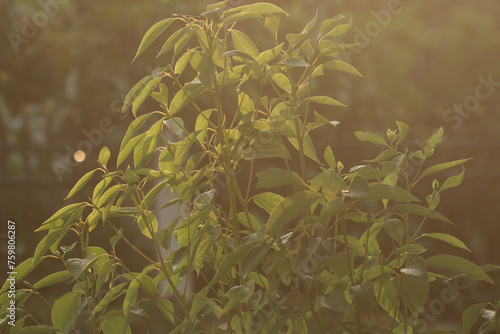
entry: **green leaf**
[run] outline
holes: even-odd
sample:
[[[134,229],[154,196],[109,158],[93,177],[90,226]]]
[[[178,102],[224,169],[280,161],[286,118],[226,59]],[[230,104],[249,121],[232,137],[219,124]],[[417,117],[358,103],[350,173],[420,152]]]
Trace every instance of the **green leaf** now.
[[[168,104],[168,89],[166,85],[162,83],[159,86],[160,91],[158,92],[152,92],[151,95],[154,99],[165,106],[169,105]]]
[[[335,17],[331,19],[325,19],[322,23],[320,27],[320,33],[323,34],[324,34],[332,30],[337,24],[338,23],[334,23],[346,17],[345,16],[341,14],[340,14]]]
[[[199,274],[204,265],[205,260],[207,256],[212,248],[214,241],[212,237],[207,233],[203,233],[196,239],[193,246],[192,245],[193,254],[191,263],[193,267],[196,271]],[[216,228],[211,226],[207,228]]]
[[[178,75],[182,74],[187,66],[190,62],[193,52],[194,51],[189,50],[185,52],[177,61],[174,68],[174,73],[178,74]],[[164,104],[167,105],[167,103]]]
[[[462,241],[455,237],[447,234],[441,233],[427,233],[422,235],[423,237],[427,237],[443,241],[449,244],[454,246],[468,251],[471,252],[471,251]]]
[[[237,30],[232,30],[231,33],[233,43],[236,49],[249,55],[253,58],[256,59],[260,54],[259,50],[255,44],[252,39],[242,32]]]
[[[92,310],[92,315],[96,315],[97,314],[107,306],[114,299],[121,294],[121,293],[124,289],[127,283],[123,283],[113,287],[101,300],[97,306]]]
[[[467,158],[469,159],[463,159],[445,163],[438,164],[430,167],[423,171],[419,178],[419,180],[431,174],[435,173],[463,164],[472,158]]]
[[[315,97],[310,97],[309,100],[311,102],[320,104],[324,105],[333,106],[341,106],[345,107],[347,106],[338,101],[330,97],[326,96],[313,96]]]
[[[13,272],[17,273],[15,274],[10,274],[8,278],[15,278],[15,280],[16,284],[24,279],[34,268],[32,268],[32,264],[33,258],[29,258],[17,266]],[[10,281],[6,280],[0,291],[0,295],[4,293],[9,289],[10,285]]]
[[[30,326],[22,329],[17,333],[20,334],[41,334],[59,332],[61,331],[58,328],[46,326]]]
[[[98,162],[102,165],[100,166],[106,167],[106,165],[110,158],[111,154],[111,153],[108,147],[104,146],[101,150],[98,158]]]
[[[232,50],[222,54],[220,57],[238,57],[243,59],[238,59],[239,62],[243,61],[243,63],[245,59],[252,61],[250,62],[254,62],[256,61],[253,57],[246,53],[238,50]]]
[[[214,110],[215,109],[207,109],[209,110],[205,110],[198,115],[195,126],[195,131],[199,133],[197,137],[197,138],[200,143],[203,142],[206,136],[208,127],[209,125],[209,120],[211,115]]]
[[[41,225],[44,225],[50,223],[57,220],[57,219],[65,217],[65,216],[74,211],[77,207],[81,206],[86,203],[75,203],[64,207],[59,210],[48,219]]]
[[[132,184],[137,183],[140,181],[140,177],[135,173],[134,173],[130,167],[127,167],[127,168],[124,174],[124,178],[127,183],[128,184]]]
[[[395,282],[395,278],[390,278],[384,275],[375,280],[374,285],[374,289],[376,298],[380,306],[392,317],[397,317],[397,313],[396,310],[399,309],[399,305],[398,301],[399,297],[398,289]]]
[[[75,185],[71,190],[65,199],[65,200],[73,196],[74,195],[84,187],[92,177],[96,170],[96,169],[85,174]]]
[[[132,112],[135,117],[139,108],[143,103],[151,94],[157,87],[163,78],[163,76],[160,76],[148,82],[132,102]]]
[[[143,205],[147,205],[144,207],[149,207],[168,184],[168,180],[167,182],[166,180],[159,183],[148,192],[143,201]]]
[[[198,210],[210,210],[214,207],[211,204],[215,194],[215,189],[211,189],[211,190],[205,192],[196,197],[194,201],[193,202],[193,209]]]
[[[399,134],[398,143],[402,143],[405,139],[409,131],[409,126],[405,123],[397,121],[396,122],[399,130]]]
[[[151,213],[145,213],[146,217],[146,219],[141,215],[139,215],[137,219],[138,225],[141,231],[147,238],[152,239],[152,234],[153,232],[153,234],[158,231],[158,222],[155,215]],[[150,228],[152,232],[151,234]]]
[[[120,153],[128,143],[131,139],[138,131],[142,126],[149,118],[152,114],[153,113],[148,113],[146,114],[141,116],[136,119],[130,124],[126,133],[122,140],[122,142],[120,148]]]
[[[120,151],[117,158],[117,167],[119,167],[125,160],[135,149],[139,143],[143,141],[147,133],[143,133],[143,134],[137,136],[129,140],[124,147]]]
[[[479,318],[480,316],[481,310],[487,307],[489,303],[479,303],[471,305],[464,311],[464,312],[462,316],[462,334],[470,334],[470,332],[474,326],[474,325]]]
[[[290,93],[291,91],[291,85],[290,81],[287,76],[282,73],[275,73],[271,77],[274,83],[280,88],[286,92]]]
[[[305,31],[303,33],[297,34],[290,33],[286,35],[286,38],[290,45],[293,46],[301,42],[307,37],[308,33],[309,32]]]
[[[399,187],[380,183],[370,183],[370,191],[369,198],[376,199],[387,199],[392,200],[395,202],[408,202],[415,201],[419,202],[419,199],[407,191]]]
[[[279,16],[269,16],[271,17],[266,17],[264,26],[272,32],[270,33],[276,34],[279,28],[280,22],[281,21]]]
[[[344,236],[339,236],[332,238],[335,240],[343,244],[348,248],[355,251],[359,256],[365,256],[366,252],[366,250],[362,243],[355,237],[350,235],[346,235],[344,240]],[[347,246],[346,243],[346,239],[347,241]]]
[[[361,141],[368,142],[376,144],[387,145],[383,138],[376,134],[370,132],[356,131],[355,134],[356,138]]]
[[[400,247],[402,245],[405,233],[404,224],[398,219],[387,219],[384,223],[384,228],[390,238],[397,242],[397,243]]]
[[[430,154],[433,149],[443,140],[444,131],[442,127],[440,129],[429,138],[425,145],[424,152],[426,155]]]
[[[315,302],[315,303],[332,311],[342,313],[347,311],[351,309],[351,305],[348,303],[344,294],[340,289],[335,289],[328,293],[323,296],[318,297]]]
[[[125,298],[123,302],[123,314],[128,317],[131,307],[135,306],[137,302],[138,291],[139,289],[141,280],[145,273],[141,273],[133,278],[128,287],[126,293]]]
[[[429,292],[429,283],[427,275],[427,269],[426,264],[423,259],[420,257],[414,260],[410,265],[400,271],[406,274],[399,278],[402,280],[401,285],[401,296],[404,302],[412,313],[413,317],[417,319],[419,314],[424,311],[424,306],[427,300]]]
[[[445,269],[457,271],[465,274],[476,280],[482,280],[493,284],[493,280],[486,274],[484,270],[477,265],[463,258],[451,255],[442,254],[430,257],[425,260],[428,266]]]
[[[156,241],[160,245],[166,250],[170,248],[172,236],[172,231],[169,229],[161,229],[156,232],[155,232],[153,236]]]
[[[147,31],[142,40],[135,56],[132,62],[134,62],[137,57],[143,52],[145,51],[147,47],[151,45],[154,41],[175,19],[176,18],[170,18],[163,20],[155,24]]]
[[[355,68],[351,65],[345,62],[337,60],[333,60],[327,62],[322,65],[324,69],[341,71],[350,74],[357,76],[363,77],[356,68]]]
[[[256,59],[257,63],[261,65],[266,64],[278,57],[281,54],[284,43],[281,43],[281,44],[271,49],[265,51],[260,54]]]
[[[304,183],[300,177],[295,173],[291,171],[283,169],[275,168],[270,168],[256,173],[258,180],[256,187],[257,189],[266,188],[270,188],[282,186],[295,185],[304,185]]]
[[[41,262],[42,258],[52,246],[59,238],[60,236],[60,230],[56,230],[51,232],[46,236],[42,239],[42,241],[38,244],[34,254],[32,264],[32,268],[34,268]]]
[[[393,330],[392,334],[414,334],[413,329],[410,325],[406,324],[408,325],[403,324],[400,324]]]
[[[261,242],[256,241],[244,244],[243,244],[224,257],[217,269],[211,281],[207,287],[207,291],[213,288],[230,270],[234,268],[237,263],[248,253],[254,248],[258,246]]]
[[[343,190],[347,189],[347,185],[341,177],[334,173],[330,172],[323,172],[315,177],[311,182],[311,187],[317,190],[327,191],[336,194],[340,193]]]
[[[234,13],[239,12],[255,13],[264,16],[286,15],[284,16],[288,17],[288,13],[277,6],[269,3],[260,2],[254,4],[236,7],[225,11],[223,15],[227,16]]]
[[[237,22],[238,22],[251,19],[260,19],[264,17],[260,14],[259,13],[245,12],[240,12],[242,13],[237,13],[233,15],[231,15],[225,18],[222,22],[223,26]]]
[[[290,58],[283,61],[281,63],[287,66],[294,67],[309,67],[310,65],[306,62],[300,58],[296,58],[296,57],[294,58]]]
[[[181,136],[183,134],[184,130],[184,123],[182,119],[178,117],[174,117],[174,118],[166,120],[164,122],[168,129],[177,136]]]
[[[119,315],[117,315],[110,317],[106,317],[102,327],[103,334],[132,334],[132,332],[125,318]]]
[[[355,176],[351,182],[349,186],[348,190],[344,190],[342,191],[343,195],[354,198],[359,198],[366,197],[370,195],[370,186],[366,180],[366,179],[361,176]]]
[[[96,254],[92,254],[90,255],[84,259],[73,258],[66,261],[66,269],[73,277],[78,278],[82,273],[86,272],[97,259],[98,258],[94,258]]]
[[[52,308],[51,317],[54,327],[64,330],[66,332],[69,330],[75,321],[78,315],[77,312],[77,308],[81,303],[81,291],[71,292],[65,294],[57,299],[54,303]]]
[[[216,9],[202,13],[201,15],[206,18],[217,23],[219,23],[222,16],[223,12],[222,8],[216,8]]]
[[[170,105],[169,112],[168,112],[170,116],[173,116],[180,111],[189,104],[206,91],[205,87],[199,83],[188,83],[178,92],[176,94],[172,100]]]
[[[158,57],[168,52],[173,48],[175,47],[177,43],[181,40],[182,37],[191,33],[190,28],[191,27],[185,27],[175,32],[170,36],[162,47],[160,51],[157,55],[157,57]]]
[[[353,26],[353,22],[351,18],[350,20],[347,24],[343,24],[339,25],[327,33],[326,32],[325,37],[339,37],[343,35],[349,31],[352,27]]]
[[[238,103],[239,109],[240,111],[243,116],[255,110],[255,106],[252,100],[248,95],[241,91],[241,92],[238,93]]]
[[[152,79],[152,75],[148,75],[139,81],[128,93],[125,98],[125,100],[122,109],[122,113],[124,113],[131,106],[133,102],[146,86]]]
[[[253,269],[262,262],[267,255],[267,251],[269,250],[271,246],[267,244],[265,244],[257,247],[248,252],[242,259],[242,261],[240,269],[242,277],[245,279],[251,274]]]
[[[306,211],[313,204],[321,198],[321,195],[313,192],[305,191],[301,191],[287,197],[275,207],[271,213],[266,225],[271,235],[275,235],[281,231],[286,225]]]
[[[134,150],[134,165],[136,170],[140,169],[146,165],[151,159],[153,155],[157,148],[157,144],[158,136],[160,135],[163,124],[163,120],[159,120],[153,125],[147,133],[143,140],[138,144]]]
[[[122,185],[118,184],[113,186],[104,192],[104,193],[99,199],[96,204],[96,208],[101,208],[110,202],[113,201],[117,194],[122,188]]]
[[[335,168],[336,166],[336,162],[335,157],[332,150],[330,146],[327,146],[327,147],[324,152],[324,158],[326,162],[330,167],[331,168]]]
[[[417,204],[400,204],[387,208],[388,211],[393,211],[403,213],[407,213],[411,214],[430,218],[446,222],[451,223],[446,217],[439,213]]]
[[[70,273],[67,271],[61,271],[49,275],[43,278],[33,285],[34,289],[39,289],[59,283],[63,281],[72,277]]]
[[[174,306],[172,302],[170,300],[166,299],[159,299],[157,302],[158,306],[159,304],[159,309],[163,314],[171,323],[175,323],[174,318]]]
[[[300,150],[299,143],[299,135],[295,125],[298,125],[299,129],[299,133],[305,134],[303,138],[303,151],[305,155],[320,164],[315,148],[314,144],[309,134],[307,133],[301,120],[296,119],[297,123],[296,124],[291,120],[287,120],[287,124],[289,128],[293,132],[293,136],[289,136],[288,138],[291,144],[298,150]]]
[[[284,144],[279,136],[269,131],[269,137],[265,133],[261,136],[267,140],[263,141],[255,140],[250,147],[243,154],[243,159],[251,159],[274,158],[279,158],[290,159],[290,155]],[[268,141],[267,138],[270,138]]]
[[[326,221],[329,221],[331,217],[337,215],[342,209],[342,199],[341,197],[337,197],[331,201],[327,202],[322,209],[320,215],[321,218]]]
[[[462,182],[464,178],[465,172],[465,168],[463,168],[463,172],[458,175],[450,177],[443,183],[440,189],[440,191],[459,186]]]
[[[123,236],[123,228],[120,227],[119,232],[118,230],[117,234],[110,238],[110,244],[112,248],[115,248],[116,244],[120,241]]]
[[[266,193],[261,193],[256,195],[252,198],[255,204],[265,210],[270,214],[275,207],[281,202],[282,202],[284,198],[281,195],[270,192],[264,192]]]

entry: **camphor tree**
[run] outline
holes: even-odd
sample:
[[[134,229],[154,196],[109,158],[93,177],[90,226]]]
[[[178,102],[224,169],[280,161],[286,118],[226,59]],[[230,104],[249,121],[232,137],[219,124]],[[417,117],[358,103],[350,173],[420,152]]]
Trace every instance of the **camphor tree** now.
[[[329,96],[315,96],[313,86],[318,77],[343,72],[361,76],[355,68],[337,58],[341,49],[352,47],[337,40],[352,27],[352,21],[340,15],[320,22],[315,17],[300,32],[287,34],[283,40],[278,32],[280,21],[289,15],[271,3],[258,3],[231,8],[224,2],[210,5],[202,16],[175,16],[156,23],[143,38],[136,57],[161,37],[166,39],[157,56],[168,55],[169,62],[138,82],[128,94],[122,110],[135,115],[116,155],[116,169],[110,169],[111,151],[104,146],[98,158],[99,167],[85,174],[69,193],[69,199],[90,182],[97,183],[88,202],[69,204],[47,219],[37,231],[47,233],[32,257],[18,266],[16,299],[19,318],[10,333],[147,333],[150,313],[171,333],[421,333],[418,320],[429,297],[429,284],[462,273],[476,280],[494,283],[487,272],[496,266],[481,267],[459,256],[435,253],[418,242],[425,239],[469,251],[465,244],[448,233],[425,233],[429,222],[451,224],[447,218],[436,211],[442,191],[460,185],[464,171],[441,182],[432,180],[432,191],[423,201],[413,195],[415,187],[437,173],[464,164],[467,159],[432,165],[427,163],[443,136],[442,128],[429,138],[423,150],[412,151],[404,145],[410,127],[401,122],[384,137],[368,132],[356,132],[357,139],[381,146],[379,154],[347,171],[328,146],[319,153],[309,133],[317,129],[339,125],[328,115],[345,105]],[[72,286],[71,290],[49,303],[51,323],[43,324],[30,314],[29,301],[42,295],[45,286]],[[172,190],[179,198],[158,206],[187,205],[187,214],[160,225],[152,209],[161,192]],[[464,315],[464,333],[468,333],[481,314],[486,318],[483,333],[498,331],[498,315],[485,304],[472,305]],[[239,28],[246,20],[262,24],[269,33],[269,50],[259,46]],[[64,270],[55,272],[35,283],[21,283],[37,266],[50,264],[52,260],[64,263]],[[94,245],[95,236],[106,227],[116,231],[106,244]],[[142,103],[151,96],[161,104],[158,111],[139,110]],[[138,231],[154,252],[154,257],[131,240]],[[133,252],[143,260],[143,268],[133,270],[127,261]],[[2,318],[6,313],[8,282],[1,288]],[[178,288],[180,282],[196,278],[195,291]],[[173,235],[177,240],[179,248],[170,248]],[[78,241],[68,247],[68,240],[76,235]],[[223,189],[215,182],[222,177],[225,181]],[[449,333],[441,329],[427,333]]]

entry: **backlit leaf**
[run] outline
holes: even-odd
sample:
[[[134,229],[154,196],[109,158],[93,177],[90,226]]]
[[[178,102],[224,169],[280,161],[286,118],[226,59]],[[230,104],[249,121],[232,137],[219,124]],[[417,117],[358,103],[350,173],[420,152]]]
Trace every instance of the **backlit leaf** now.
[[[470,159],[463,159],[445,163],[438,164],[430,167],[424,170],[418,179],[422,179],[422,178],[431,174],[439,172],[453,167],[458,166],[466,162],[472,158],[468,158]]]
[[[38,244],[33,257],[32,267],[34,268],[40,263],[42,258],[52,246],[59,238],[60,236],[60,230],[56,230],[51,232],[41,240],[39,244]]]
[[[262,188],[270,188],[282,186],[295,185],[304,185],[304,183],[300,177],[295,173],[287,170],[276,168],[271,168],[255,173],[258,179],[258,183],[256,186],[257,189]]]
[[[309,98],[309,101],[315,103],[331,106],[342,106],[344,107],[347,106],[338,101],[330,97],[326,96],[315,96]]]
[[[355,134],[356,138],[357,138],[361,141],[368,142],[376,144],[387,145],[383,138],[376,134],[370,132],[356,131]]]
[[[163,20],[155,24],[147,31],[142,40],[135,56],[132,62],[149,46],[153,43],[156,38],[176,19],[174,18],[170,18]]]
[[[476,280],[482,280],[493,284],[493,280],[486,274],[484,270],[474,263],[463,258],[456,256],[444,254],[441,254],[430,257],[425,260],[428,266],[433,267],[451,270],[460,272],[465,274]]]
[[[260,53],[257,47],[253,41],[253,40],[244,33],[240,31],[236,30],[232,30],[231,33],[233,43],[236,49],[247,54],[251,56],[255,59],[256,58],[260,55]]]
[[[442,233],[427,233],[422,235],[423,237],[427,237],[435,239],[440,240],[454,246],[468,251],[471,252],[470,250],[462,241],[455,237],[448,234]]]
[[[271,213],[268,221],[266,225],[271,235],[274,235],[280,232],[286,225],[306,211],[310,206],[321,198],[319,194],[307,191],[300,191],[286,198],[275,207]]]
[[[470,334],[471,331],[474,326],[474,325],[479,318],[480,316],[481,310],[487,307],[489,303],[479,303],[471,305],[470,305],[464,312],[462,316],[462,334]]]
[[[324,69],[341,71],[347,73],[357,76],[364,77],[359,73],[360,72],[356,69],[351,65],[345,62],[337,60],[333,60],[327,62],[322,65]]]
[[[99,163],[103,166],[106,167],[106,165],[110,158],[111,154],[111,153],[108,147],[104,146],[101,150],[98,159]]]
[[[275,207],[284,199],[281,195],[270,192],[264,192],[266,193],[261,193],[256,195],[253,197],[253,201],[260,207],[265,210],[270,214]]]
[[[71,190],[65,199],[67,199],[71,197],[83,188],[92,177],[94,174],[96,170],[92,170],[84,175],[75,185]]]
[[[77,308],[81,302],[81,291],[71,292],[65,294],[57,299],[53,304],[51,316],[54,327],[64,330],[66,332],[72,325],[75,321],[78,315],[77,312]]]
[[[39,289],[59,283],[67,279],[72,277],[72,275],[67,271],[61,271],[49,275],[43,278],[33,285],[34,289]]]
[[[462,182],[464,178],[465,172],[465,168],[463,168],[463,172],[458,175],[449,177],[442,185],[440,189],[438,190],[442,191],[451,188],[459,186]]]

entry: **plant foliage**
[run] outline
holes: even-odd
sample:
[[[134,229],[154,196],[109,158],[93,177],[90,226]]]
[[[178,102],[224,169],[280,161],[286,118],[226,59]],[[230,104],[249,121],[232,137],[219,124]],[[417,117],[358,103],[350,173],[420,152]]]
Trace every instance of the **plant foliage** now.
[[[353,46],[337,41],[353,24],[341,16],[319,22],[316,17],[299,32],[287,34],[283,40],[278,32],[280,20],[289,14],[268,2],[230,8],[224,2],[210,5],[202,16],[177,16],[158,22],[145,34],[134,60],[161,38],[165,40],[157,56],[170,60],[135,85],[126,97],[122,112],[132,112],[136,117],[127,130],[118,153],[103,147],[98,160],[100,167],[85,174],[69,193],[69,199],[92,181],[97,181],[89,201],[67,205],[43,223],[38,230],[47,233],[33,256],[16,268],[18,284],[38,266],[55,257],[66,268],[16,292],[18,310],[48,285],[70,284],[73,288],[51,303],[51,324],[39,325],[29,313],[17,322],[15,333],[69,333],[84,325],[93,333],[131,333],[131,323],[137,318],[144,320],[153,311],[171,325],[173,333],[417,333],[432,282],[464,274],[474,279],[494,283],[485,269],[459,256],[438,253],[424,247],[421,241],[446,244],[468,252],[465,243],[448,234],[426,231],[434,224],[450,224],[448,219],[436,211],[443,191],[461,184],[464,172],[440,182],[433,180],[430,194],[423,201],[414,195],[415,187],[441,171],[463,165],[467,159],[433,165],[428,162],[443,137],[442,128],[430,137],[423,149],[413,151],[404,144],[410,127],[401,122],[384,137],[360,130],[355,134],[358,139],[381,147],[379,155],[347,171],[334,155],[334,149],[316,147],[310,134],[320,127],[329,127],[333,132],[338,124],[330,115],[345,106],[331,96],[314,95],[315,78],[340,72],[361,76],[353,66],[337,59],[340,50]],[[498,306],[479,304],[469,307],[463,317],[465,334],[481,315],[488,321],[481,327],[484,333],[498,330]],[[258,46],[242,28],[242,21],[261,22],[270,35],[271,48]],[[169,222],[159,222],[153,207],[188,206],[187,212]],[[116,231],[108,244],[93,247],[95,236],[106,226]],[[132,251],[145,261],[142,269],[131,269],[126,260]],[[160,103],[159,111],[146,112],[139,107],[150,96]],[[159,195],[170,188],[179,198],[168,203],[155,203]],[[153,255],[130,240],[138,232],[151,247]],[[8,282],[1,288],[2,314],[6,312]],[[197,279],[195,291],[179,288],[181,282]],[[78,242],[64,247],[69,234],[78,236]],[[222,104],[222,95],[233,97],[231,106]],[[215,182],[221,175],[225,180],[223,190]],[[171,237],[176,237],[178,248],[171,247]],[[133,229],[125,231],[126,221],[133,223]],[[118,170],[110,169],[114,159]]]

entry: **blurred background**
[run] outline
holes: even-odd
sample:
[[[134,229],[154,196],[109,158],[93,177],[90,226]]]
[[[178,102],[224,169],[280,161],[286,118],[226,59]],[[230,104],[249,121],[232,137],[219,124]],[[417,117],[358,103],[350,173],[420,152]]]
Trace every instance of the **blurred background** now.
[[[290,13],[290,18],[282,21],[282,31],[295,33],[318,13],[320,20],[341,13],[354,19],[354,29],[342,39],[347,43],[358,42],[358,46],[340,55],[341,59],[350,62],[363,74],[363,79],[339,73],[317,84],[318,95],[329,95],[349,106],[331,115],[341,124],[314,136],[320,147],[329,144],[347,169],[375,156],[377,151],[369,144],[358,143],[354,136],[354,130],[372,131],[383,135],[388,128],[395,128],[395,120],[407,122],[411,129],[408,143],[416,148],[438,128],[444,127],[446,138],[436,151],[434,163],[473,157],[466,165],[466,177],[461,187],[445,191],[438,209],[455,223],[456,227],[436,225],[434,231],[449,231],[462,239],[473,251],[469,258],[481,264],[500,264],[498,242],[500,234],[500,37],[500,3],[495,1],[407,0],[270,0]],[[132,116],[120,114],[123,98],[135,83],[162,63],[149,52],[130,64],[143,35],[151,25],[173,13],[200,14],[210,2],[206,0],[109,0],[105,1],[53,0],[0,0],[0,214],[3,234],[7,218],[17,221],[18,258],[23,260],[31,256],[37,243],[44,235],[31,232],[66,202],[62,201],[75,182],[86,172],[96,167],[97,156],[102,146],[117,150]],[[498,299],[499,287],[469,283],[468,290],[441,313],[439,319],[453,319],[470,303]],[[440,181],[459,173],[459,169],[437,176]],[[424,195],[432,192],[429,183],[419,191]],[[232,5],[246,4],[253,1],[231,0]],[[252,35],[257,41],[267,39],[268,35]],[[155,108],[154,102],[143,108]],[[2,260],[6,250],[2,247]]]

